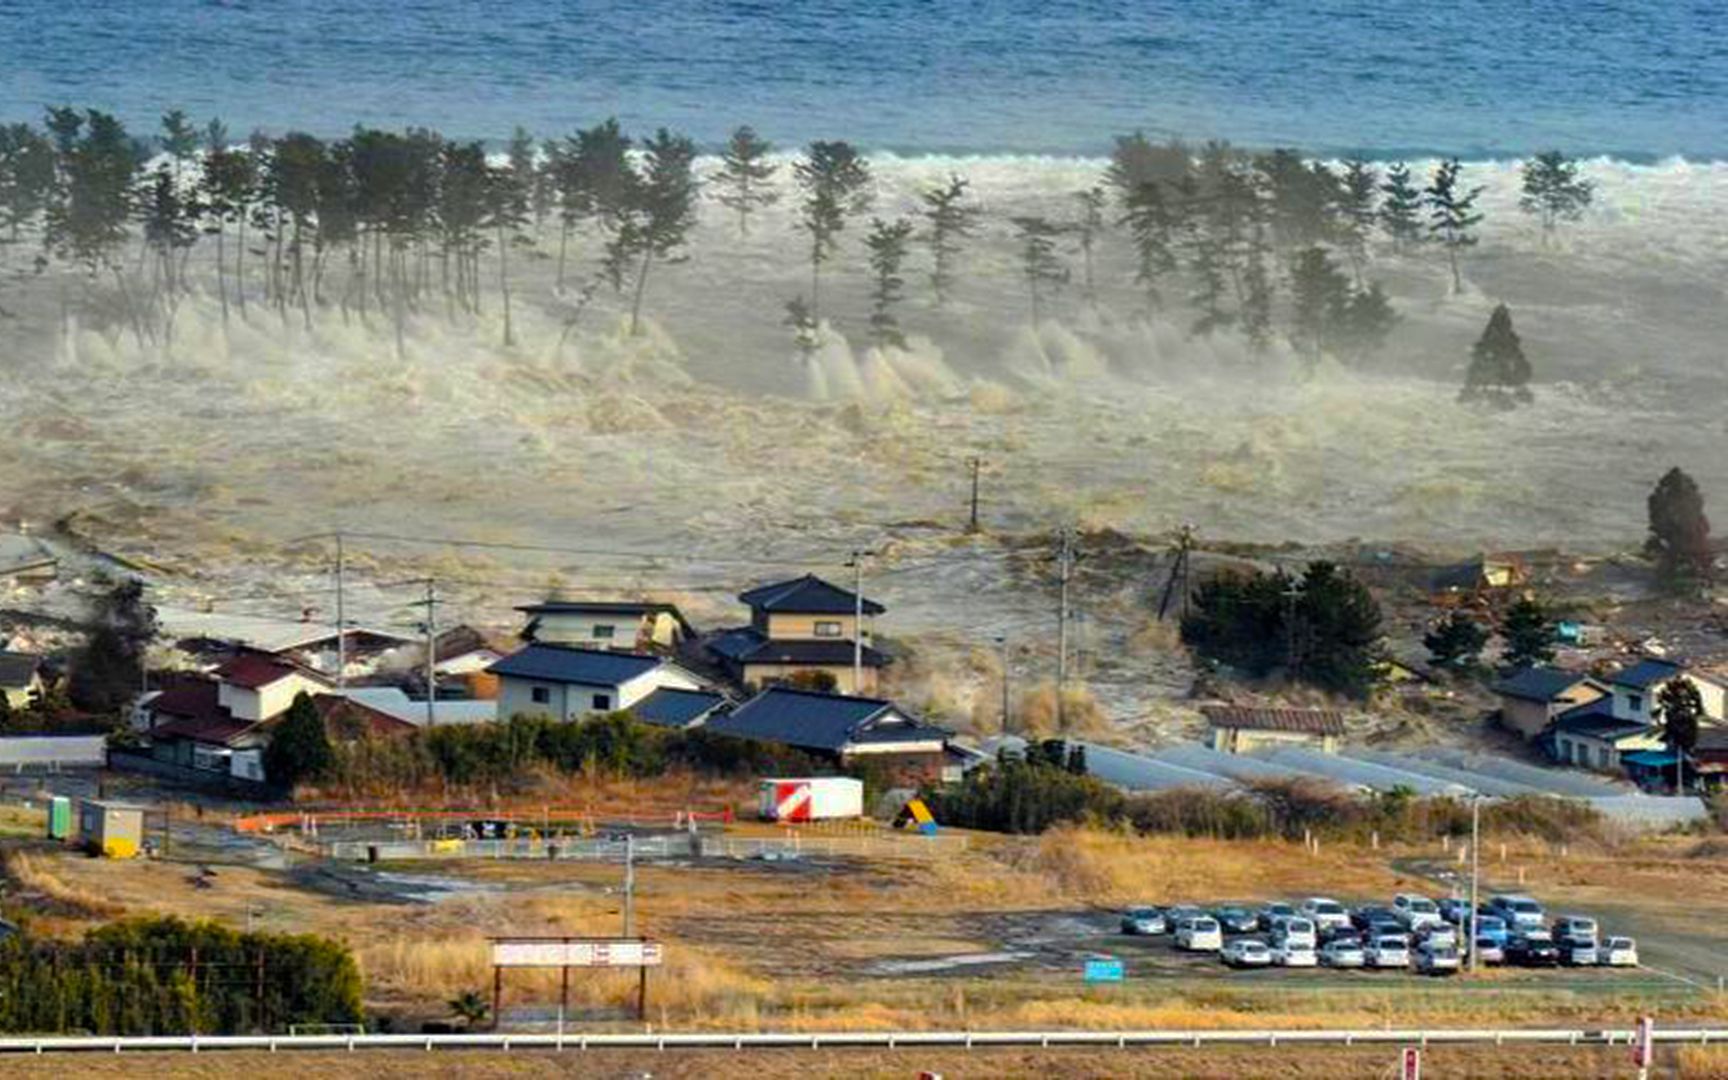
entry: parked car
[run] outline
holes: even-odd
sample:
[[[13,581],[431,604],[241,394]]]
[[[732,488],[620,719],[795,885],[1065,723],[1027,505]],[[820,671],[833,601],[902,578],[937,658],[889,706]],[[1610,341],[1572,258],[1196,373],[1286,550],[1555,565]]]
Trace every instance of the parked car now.
[[[1159,935],[1167,932],[1168,925],[1164,914],[1155,907],[1145,906],[1128,909],[1122,916],[1120,923],[1120,932],[1129,935]]]
[[[1553,938],[1558,942],[1573,940],[1596,942],[1598,935],[1598,925],[1593,918],[1575,915],[1569,915],[1556,918],[1550,927]]]
[[[1223,932],[1227,934],[1251,933],[1258,928],[1258,918],[1256,913],[1240,906],[1226,906],[1215,909],[1211,914],[1218,921]]]
[[[1330,929],[1347,927],[1350,923],[1350,916],[1344,907],[1335,900],[1324,897],[1310,897],[1300,905],[1299,913],[1313,922],[1317,928],[1323,932]]]
[[[1530,896],[1515,894],[1504,894],[1492,897],[1488,904],[1489,912],[1503,918],[1511,930],[1516,931],[1545,924],[1545,912],[1541,905]]]
[[[1319,963],[1317,952],[1311,944],[1303,944],[1297,941],[1288,939],[1272,947],[1272,958],[1275,965],[1286,967],[1315,967]]]
[[[1551,939],[1524,934],[1518,934],[1511,937],[1504,949],[1506,962],[1513,965],[1531,967],[1548,967],[1556,965],[1560,958],[1559,950]]]
[[[1402,935],[1383,935],[1371,939],[1364,951],[1365,966],[1376,968],[1407,968],[1410,962],[1410,954],[1407,941]]]
[[[1598,950],[1598,963],[1608,966],[1637,966],[1639,961],[1636,943],[1633,938],[1620,936],[1606,938]]]
[[[1297,910],[1295,906],[1284,902],[1272,902],[1261,907],[1257,914],[1257,930],[1268,933],[1274,929],[1274,923],[1279,919],[1297,915]]]
[[[1360,941],[1353,937],[1341,936],[1327,942],[1320,951],[1320,961],[1325,966],[1333,968],[1362,968],[1366,961],[1365,952]]]
[[[1569,966],[1596,966],[1598,962],[1598,947],[1595,940],[1572,937],[1557,940],[1554,944],[1557,950],[1560,963]]]
[[[1349,916],[1351,925],[1360,930],[1365,929],[1370,924],[1377,921],[1396,920],[1396,916],[1391,908],[1381,905],[1366,905],[1355,908],[1351,911]]]
[[[1223,945],[1222,931],[1217,921],[1209,916],[1197,916],[1184,919],[1177,923],[1174,935],[1174,943],[1177,948],[1192,951],[1216,951],[1221,949]]]
[[[1455,925],[1462,925],[1470,910],[1469,900],[1455,897],[1442,899],[1437,902],[1437,909],[1443,921]]]
[[[1419,945],[1435,944],[1443,945],[1456,949],[1459,944],[1459,929],[1451,924],[1442,922],[1425,924],[1415,935]]]
[[[1404,925],[1394,919],[1377,919],[1370,922],[1361,934],[1366,942],[1382,937],[1395,937],[1403,939],[1408,945],[1410,936],[1406,931]]]
[[[1493,939],[1497,945],[1504,947],[1509,937],[1509,929],[1505,921],[1500,916],[1489,914],[1478,914],[1475,927],[1477,936]]]
[[[1481,936],[1476,939],[1476,948],[1479,954],[1478,960],[1482,965],[1496,965],[1503,964],[1506,958],[1502,941],[1491,936]]]
[[[1417,948],[1415,956],[1415,968],[1418,973],[1430,975],[1447,975],[1456,973],[1460,966],[1460,957],[1458,951],[1453,945],[1428,942]]]
[[[1313,950],[1319,945],[1315,925],[1309,918],[1298,916],[1290,916],[1281,919],[1273,926],[1272,943],[1276,946],[1287,944],[1293,944]]]
[[[1442,923],[1437,905],[1430,898],[1417,894],[1399,894],[1393,901],[1393,911],[1399,922],[1412,931],[1418,930],[1428,925]]]
[[[1185,919],[1207,916],[1206,912],[1198,906],[1184,904],[1168,907],[1165,911],[1167,925],[1173,929],[1178,923]]]
[[[1272,952],[1264,942],[1251,938],[1236,938],[1224,945],[1220,954],[1222,961],[1229,966],[1239,968],[1269,966],[1272,962]]]

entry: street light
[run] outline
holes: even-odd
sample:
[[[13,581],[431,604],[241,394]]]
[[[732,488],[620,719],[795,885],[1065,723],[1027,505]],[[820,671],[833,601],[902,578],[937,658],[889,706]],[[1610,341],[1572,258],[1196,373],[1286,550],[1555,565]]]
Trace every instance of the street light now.
[[[1479,969],[1478,943],[1476,930],[1479,895],[1480,810],[1482,796],[1480,792],[1475,792],[1471,800],[1472,815],[1471,850],[1471,877],[1469,910],[1467,919],[1468,933],[1468,956],[1470,973],[1475,974]]]

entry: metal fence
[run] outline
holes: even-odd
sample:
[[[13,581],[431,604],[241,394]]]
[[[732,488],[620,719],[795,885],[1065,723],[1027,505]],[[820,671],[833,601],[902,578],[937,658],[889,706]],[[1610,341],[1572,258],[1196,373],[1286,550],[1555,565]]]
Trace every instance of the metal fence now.
[[[792,861],[805,858],[931,859],[967,849],[967,836],[902,834],[881,836],[829,835],[749,838],[680,833],[637,836],[633,840],[634,857],[641,860],[707,858],[772,861]],[[520,838],[513,839],[343,840],[326,842],[321,850],[332,859],[352,861],[405,861],[451,859],[501,859],[623,861],[626,845],[607,838]]]
[[[1345,1046],[1520,1045],[1631,1046],[1638,1034],[1632,1029],[1264,1029],[1254,1030],[1035,1031],[966,1032],[947,1031],[786,1033],[544,1034],[469,1033],[434,1035],[385,1035],[333,1034],[285,1036],[0,1037],[0,1054],[133,1051],[212,1052],[229,1050],[314,1051],[499,1049],[578,1051],[606,1049],[670,1050],[691,1049],[959,1048],[1022,1047],[1090,1047],[1094,1048],[1319,1045]],[[1656,1044],[1728,1044],[1728,1028],[1657,1029],[1651,1035]]]

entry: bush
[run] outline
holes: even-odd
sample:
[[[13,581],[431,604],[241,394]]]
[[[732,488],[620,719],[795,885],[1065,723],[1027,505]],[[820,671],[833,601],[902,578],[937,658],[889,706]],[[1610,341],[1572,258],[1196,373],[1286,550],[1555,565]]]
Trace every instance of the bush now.
[[[37,940],[22,932],[0,943],[0,1030],[19,1032],[85,1032],[120,1035],[269,1032],[285,1030],[291,1024],[355,1024],[362,1018],[362,981],[352,955],[340,944],[320,936],[238,932],[211,921],[187,922],[173,917],[122,920],[90,931],[80,943]]]

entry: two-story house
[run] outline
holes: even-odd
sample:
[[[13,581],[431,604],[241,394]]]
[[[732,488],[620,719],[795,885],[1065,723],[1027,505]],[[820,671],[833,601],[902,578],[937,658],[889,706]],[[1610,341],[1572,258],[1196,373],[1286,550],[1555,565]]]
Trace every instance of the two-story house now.
[[[176,684],[142,701],[136,715],[155,760],[185,768],[263,783],[262,751],[269,741],[270,725],[282,716],[301,692],[315,699],[330,692],[330,684],[323,675],[304,665],[264,653],[242,651],[218,667],[212,679],[191,679]]]
[[[749,689],[781,684],[802,673],[822,673],[831,678],[833,688],[843,694],[870,694],[877,691],[879,671],[889,663],[889,658],[874,647],[873,619],[887,610],[882,605],[811,575],[766,585],[742,593],[738,599],[751,609],[750,625],[723,632],[707,643],[734,681]],[[853,679],[855,659],[860,677]]]
[[[499,679],[497,715],[500,720],[533,715],[568,721],[589,714],[631,709],[661,689],[701,691],[701,681],[693,674],[659,656],[562,645],[532,644],[497,662],[488,670]]]
[[[691,626],[675,604],[650,601],[611,601],[550,600],[515,608],[528,618],[520,636],[524,642],[571,645],[592,649],[634,652],[675,651],[682,642],[694,636]]]
[[[1529,740],[1546,731],[1556,718],[1567,711],[1605,697],[1610,688],[1585,674],[1551,667],[1534,666],[1521,669],[1498,681],[1492,688],[1501,700],[1501,721],[1504,726]]]
[[[1613,714],[1616,719],[1645,724],[1658,723],[1660,718],[1659,698],[1663,688],[1676,679],[1684,679],[1697,688],[1706,718],[1720,722],[1724,718],[1725,690],[1723,683],[1713,677],[1690,668],[1683,662],[1662,658],[1645,658],[1613,675],[1609,681],[1613,700]]]

